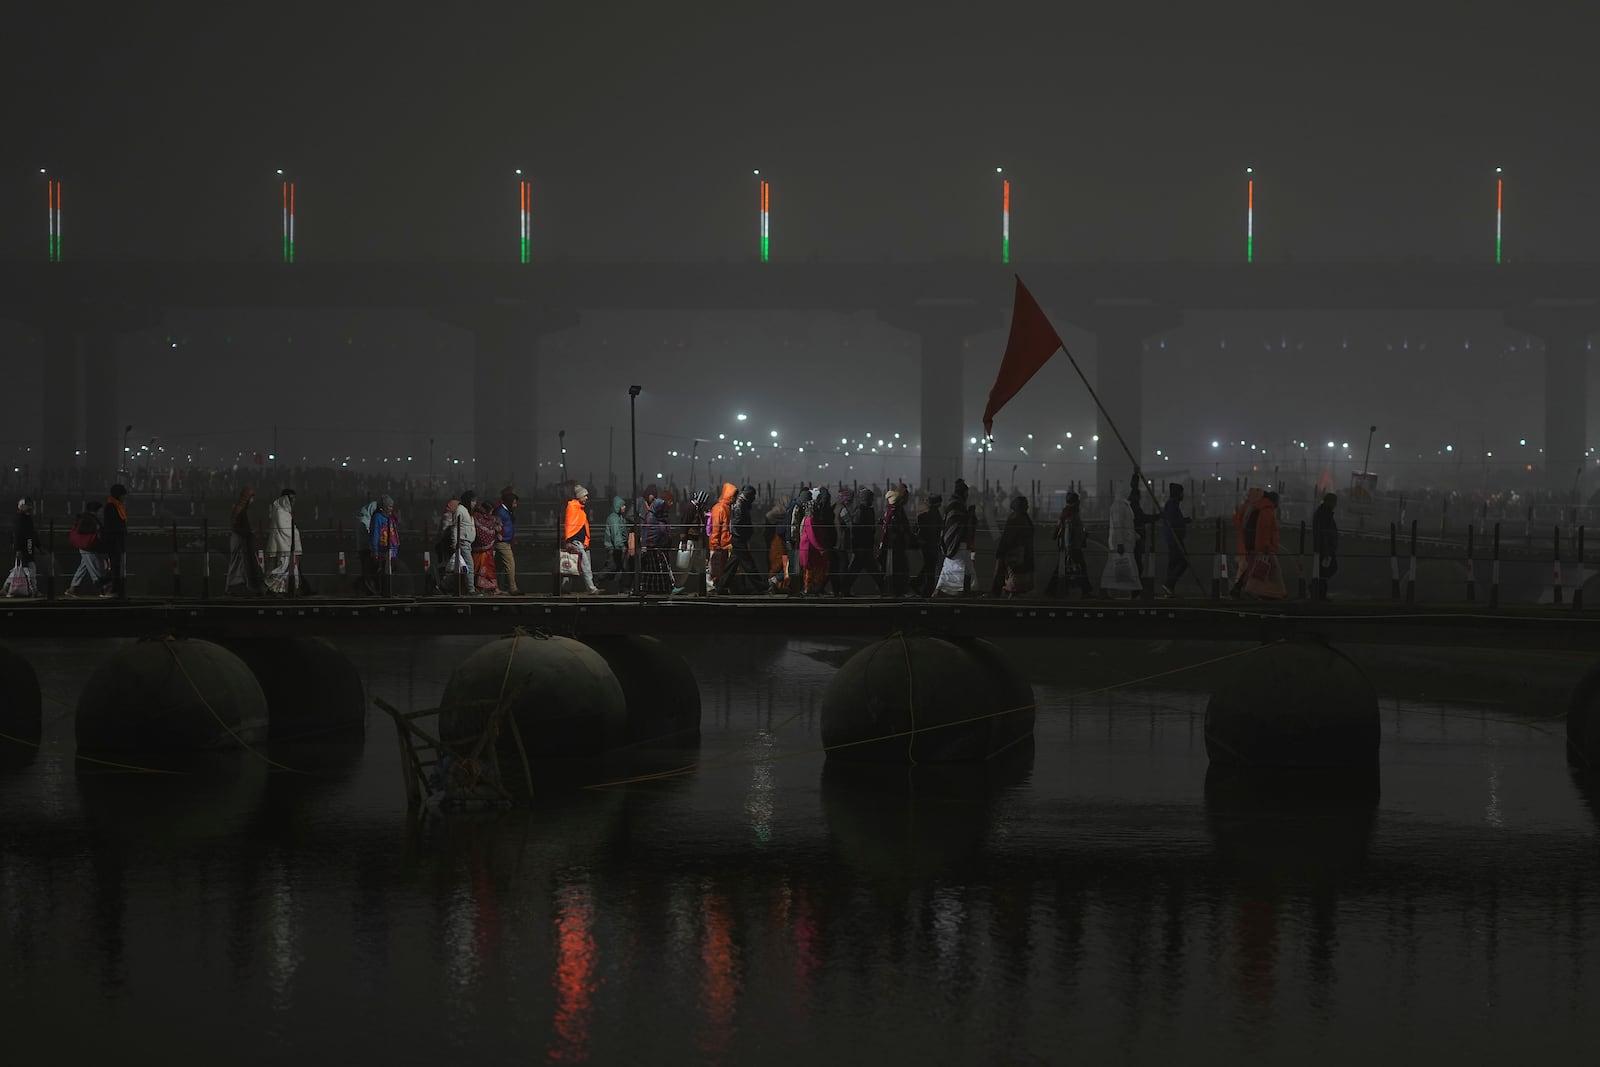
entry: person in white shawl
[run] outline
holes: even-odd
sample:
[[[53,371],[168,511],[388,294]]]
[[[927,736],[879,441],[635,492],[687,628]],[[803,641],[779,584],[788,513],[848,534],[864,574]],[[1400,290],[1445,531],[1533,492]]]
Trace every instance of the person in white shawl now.
[[[296,569],[294,565],[302,550],[300,533],[293,516],[294,489],[285,488],[269,507],[269,525],[267,537],[268,572],[266,578],[267,588],[273,593],[282,595],[287,591],[291,573]]]
[[[1103,573],[1101,587],[1103,591],[1124,591],[1139,593],[1143,588],[1133,552],[1137,536],[1136,521],[1133,511],[1127,500],[1116,497],[1111,503],[1108,538],[1108,559]]]

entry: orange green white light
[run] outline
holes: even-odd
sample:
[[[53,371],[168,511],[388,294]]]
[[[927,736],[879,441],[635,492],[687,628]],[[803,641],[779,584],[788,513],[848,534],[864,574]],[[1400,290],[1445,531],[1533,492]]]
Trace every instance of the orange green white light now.
[[[531,183],[525,180],[519,180],[520,212],[519,224],[520,262],[526,265],[530,260],[531,224]],[[520,170],[516,173],[521,174]]]
[[[61,262],[61,182],[54,179],[48,179],[48,204],[47,211],[48,235],[48,261],[53,262]]]
[[[770,183],[764,179],[759,179],[759,241],[760,261],[764,263],[769,261],[770,251],[770,245],[769,241],[770,233],[769,225],[770,219]],[[760,170],[754,172],[759,178]]]
[[[1247,263],[1253,262],[1253,176],[1248,179],[1247,186]],[[1247,175],[1253,175],[1253,168],[1247,168]]]

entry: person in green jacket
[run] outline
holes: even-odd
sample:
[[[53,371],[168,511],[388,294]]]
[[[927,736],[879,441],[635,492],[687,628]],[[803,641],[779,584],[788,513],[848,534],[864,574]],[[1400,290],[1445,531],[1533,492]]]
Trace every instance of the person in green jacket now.
[[[630,586],[631,571],[624,565],[628,562],[626,553],[628,534],[626,517],[627,503],[621,496],[614,496],[613,501],[613,512],[607,517],[604,539],[604,547],[609,551],[613,573],[617,575],[618,591],[626,591]]]

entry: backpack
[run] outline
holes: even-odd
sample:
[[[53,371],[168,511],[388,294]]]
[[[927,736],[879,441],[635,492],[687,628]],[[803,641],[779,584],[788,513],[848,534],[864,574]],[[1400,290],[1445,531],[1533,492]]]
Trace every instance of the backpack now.
[[[92,511],[85,511],[77,517],[74,528],[78,533],[88,536],[92,536],[98,534],[100,527],[99,517]]]

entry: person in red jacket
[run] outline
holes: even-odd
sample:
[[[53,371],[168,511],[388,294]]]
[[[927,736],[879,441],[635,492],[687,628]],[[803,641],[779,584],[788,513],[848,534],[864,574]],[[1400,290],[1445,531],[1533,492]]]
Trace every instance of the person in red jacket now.
[[[733,483],[724,483],[718,501],[711,507],[708,537],[709,565],[709,576],[708,593],[714,595],[722,591],[722,579],[729,563],[732,547],[732,506],[739,490]]]
[[[574,485],[574,497],[568,502],[563,519],[562,540],[561,550],[578,557],[580,575],[588,594],[597,596],[600,592],[593,579],[589,547],[590,535],[586,505],[589,491],[581,485]]]

